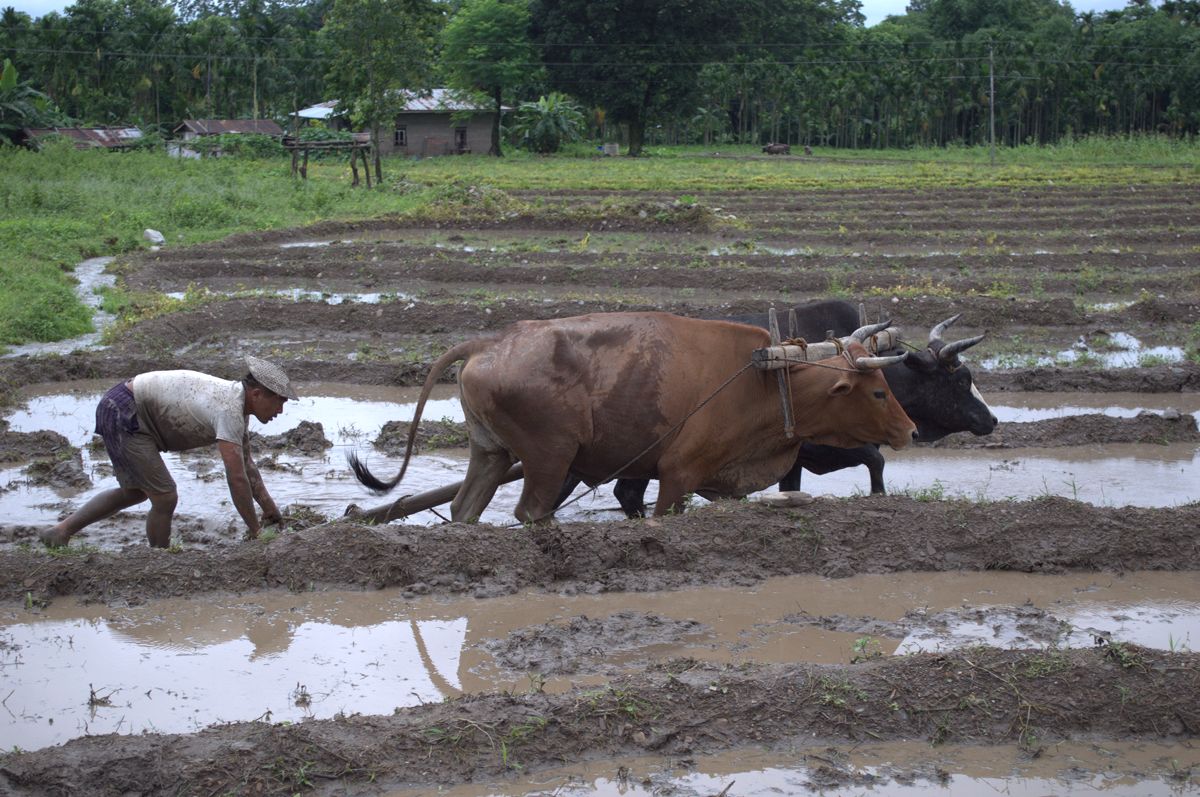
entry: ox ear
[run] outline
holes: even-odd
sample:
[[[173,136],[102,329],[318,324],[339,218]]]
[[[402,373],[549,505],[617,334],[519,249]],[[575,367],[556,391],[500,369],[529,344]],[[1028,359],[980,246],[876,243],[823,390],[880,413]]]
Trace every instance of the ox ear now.
[[[828,395],[833,396],[840,396],[848,394],[853,390],[854,384],[852,380],[844,376],[839,378],[837,382],[828,389]]]

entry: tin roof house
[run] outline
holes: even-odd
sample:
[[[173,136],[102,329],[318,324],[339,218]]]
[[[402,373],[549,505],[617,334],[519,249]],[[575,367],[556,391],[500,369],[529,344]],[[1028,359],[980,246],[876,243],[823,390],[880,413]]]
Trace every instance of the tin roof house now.
[[[454,154],[485,153],[490,146],[491,132],[495,110],[450,89],[436,88],[426,92],[405,92],[405,104],[397,114],[393,128],[380,141],[380,153],[406,156],[423,157]],[[334,129],[344,129],[349,126],[345,119],[334,113],[339,101],[331,100],[302,109],[294,115],[303,120],[321,120]],[[470,115],[467,120],[455,119],[456,114],[460,116]]]
[[[174,129],[174,133],[182,139],[187,140],[208,136],[231,133],[236,134],[248,133],[261,134],[279,137],[283,136],[283,130],[275,121],[263,119],[243,120],[190,119],[184,121]]]
[[[101,127],[95,128],[73,127],[53,127],[49,128],[26,128],[22,131],[25,142],[32,142],[36,139],[49,136],[59,136],[71,139],[77,149],[99,148],[113,150],[126,150],[136,145],[143,137],[143,133],[138,127]]]

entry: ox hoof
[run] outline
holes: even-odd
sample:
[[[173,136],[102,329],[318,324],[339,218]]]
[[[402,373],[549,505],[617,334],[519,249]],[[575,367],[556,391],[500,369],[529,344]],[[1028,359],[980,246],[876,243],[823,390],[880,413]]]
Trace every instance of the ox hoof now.
[[[793,507],[805,505],[812,503],[815,499],[809,494],[799,491],[787,491],[764,495],[760,498],[758,502],[774,507]]]

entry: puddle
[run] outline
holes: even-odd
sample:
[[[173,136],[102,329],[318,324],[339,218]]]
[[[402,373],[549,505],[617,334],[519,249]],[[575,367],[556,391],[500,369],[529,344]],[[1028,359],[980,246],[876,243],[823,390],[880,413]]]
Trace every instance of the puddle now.
[[[980,360],[980,367],[990,370],[1018,367],[1047,367],[1057,365],[1085,364],[1090,367],[1119,368],[1131,368],[1155,364],[1183,362],[1185,356],[1184,349],[1179,346],[1144,346],[1140,340],[1125,332],[1116,332],[1107,334],[1105,344],[1101,350],[1094,350],[1083,337],[1069,349],[1061,351],[1053,356],[1040,356],[1032,354],[1005,354]]]
[[[1086,648],[1097,644],[1097,638],[1175,651],[1200,649],[1200,603],[1174,602],[1130,607],[1081,608],[1056,619],[1066,624],[1055,637],[1058,647]],[[937,618],[939,626],[934,629],[925,628],[907,635],[896,648],[896,653],[936,652],[982,644],[1006,648],[1029,647],[1030,621],[1020,610],[981,614],[975,617],[952,616],[948,618]]]
[[[961,451],[917,448],[886,452],[885,484],[889,493],[933,497],[943,496],[979,500],[1021,500],[1050,496],[1064,497],[1099,506],[1173,507],[1200,500],[1200,450],[1192,445],[1112,444],[1099,449],[1084,447],[1069,449],[1005,449],[1002,453],[985,449]],[[866,492],[869,486],[865,467],[823,476],[804,474],[802,489],[808,493],[847,496]]]
[[[1102,393],[1070,392],[1066,393],[1008,392],[988,396],[991,409],[1001,423],[1028,422],[1085,414],[1101,414],[1109,417],[1132,418],[1143,412],[1161,413],[1165,410],[1172,409],[1195,415],[1200,419],[1200,393]]]
[[[493,246],[487,247],[480,247],[464,244],[453,245],[440,243],[435,243],[434,247],[438,249],[445,249],[463,252],[469,254],[481,251],[486,251],[491,253],[498,252],[497,247]],[[558,250],[546,250],[552,253],[557,253]]]
[[[529,690],[532,674],[545,670],[544,687],[549,693],[606,681],[624,669],[682,655],[719,663],[849,663],[858,640],[871,635],[873,649],[885,656],[917,649],[944,649],[983,641],[999,647],[1041,648],[1093,642],[1067,633],[1034,639],[997,629],[1006,613],[986,611],[986,607],[1019,605],[1026,616],[1039,606],[1043,627],[1104,630],[1116,641],[1134,641],[1156,648],[1182,650],[1200,640],[1200,583],[1189,573],[1074,574],[1055,576],[992,572],[867,575],[835,580],[806,576],[772,578],[752,588],[697,588],[663,592],[567,596],[528,592],[492,599],[415,597],[394,588],[370,592],[266,593],[250,596],[201,596],[117,608],[58,601],[36,614],[15,608],[0,612],[0,660],[8,696],[0,715],[0,748],[35,749],[90,733],[191,732],[215,723],[268,718],[274,722],[349,713],[386,714],[395,709],[472,693]],[[528,643],[519,648],[533,659],[496,659],[497,642],[559,628],[576,619],[613,617],[627,618],[562,647],[573,667],[548,668],[541,648]],[[796,617],[876,618],[892,628],[925,615],[931,620],[904,639],[801,622]],[[668,630],[631,641],[606,636],[640,618]],[[112,705],[88,705],[93,692]]]
[[[388,302],[415,301],[412,295],[398,292],[350,293],[337,293],[296,288],[273,290],[262,290],[249,293],[242,291],[232,291],[228,292],[205,290],[204,294],[231,297],[273,297],[286,298],[295,301],[312,301],[335,305],[346,303],[377,304]],[[187,296],[187,292],[168,292],[163,295],[180,301]]]
[[[401,460],[376,451],[371,445],[385,422],[411,419],[419,390],[306,383],[299,388],[303,398],[288,404],[283,415],[264,425],[251,418],[251,431],[264,435],[280,435],[305,421],[320,422],[333,446],[320,455],[281,454],[276,457],[279,468],[263,469],[263,477],[273,497],[282,508],[301,503],[326,516],[341,517],[349,503],[373,507],[389,500],[371,495],[356,481],[345,460],[348,453],[357,450],[377,473],[397,472]],[[82,451],[83,471],[91,477],[94,486],[86,491],[63,490],[27,484],[23,466],[0,468],[0,515],[8,525],[48,525],[98,492],[117,486],[105,452],[90,450],[96,403],[111,384],[107,381],[76,382],[66,394],[62,383],[25,388],[26,406],[8,415],[11,431],[28,432],[47,429],[56,430]],[[225,523],[236,519],[215,446],[205,453],[164,453],[164,459],[182,494],[177,515]],[[392,493],[391,499],[460,481],[466,473],[467,450],[452,449],[414,457],[402,489]],[[437,387],[425,410],[424,419],[464,421],[453,385]],[[521,482],[502,485],[493,504],[483,515],[484,522],[506,525],[516,522],[511,513],[520,495]],[[145,517],[145,510],[134,507],[114,519],[88,528],[79,536],[80,542],[101,547],[121,547],[124,542],[109,539],[111,522]],[[600,508],[612,508],[611,517],[619,516],[614,498],[607,496],[584,498],[559,512],[560,519],[581,518]],[[409,517],[408,524],[439,524],[442,518],[430,511]]]
[[[777,797],[783,793],[837,796],[924,797],[937,794],[958,797],[1044,797],[1055,794],[1154,797],[1195,793],[1200,779],[1186,770],[1196,768],[1200,753],[1185,744],[1108,743],[1100,744],[1057,743],[1035,759],[1014,746],[978,747],[913,743],[864,744],[840,747],[799,748],[790,754],[745,750],[678,760],[648,757],[590,761],[497,782],[436,789],[439,797],[507,797],[515,795],[614,797],[710,797],[727,794],[738,797]],[[428,789],[383,790],[384,797],[416,797],[433,793]]]
[[[105,287],[110,287],[115,284],[115,275],[104,273],[106,267],[114,258],[110,256],[88,259],[78,264],[73,273],[78,282],[76,293],[82,302],[93,310],[92,318],[94,331],[78,337],[54,342],[35,342],[12,347],[2,356],[13,357],[25,355],[64,354],[87,348],[102,348],[99,343],[103,330],[115,320],[114,316],[100,309],[102,297],[96,290]]]
[[[1191,445],[1114,444],[1101,447],[1003,450],[911,448],[886,454],[885,484],[890,492],[925,497],[959,497],[974,500],[1017,500],[1056,495],[1103,506],[1169,507],[1200,500],[1200,450]],[[269,489],[280,506],[303,505],[325,516],[340,517],[350,503],[372,508],[390,499],[371,495],[355,480],[346,462],[347,453],[357,451],[377,475],[397,473],[401,460],[376,451],[371,444],[387,421],[410,419],[415,408],[416,389],[327,384],[301,385],[302,399],[289,403],[283,415],[264,426],[251,418],[251,430],[263,435],[279,435],[306,421],[321,423],[333,447],[317,455],[277,454],[276,467],[262,470]],[[75,382],[66,393],[62,384],[32,386],[25,391],[26,405],[8,416],[12,431],[56,430],[82,451],[83,470],[94,482],[86,490],[30,485],[20,466],[0,468],[0,516],[13,525],[49,525],[96,493],[116,485],[105,453],[92,450],[95,404],[109,385],[108,381]],[[1002,420],[1030,420],[1081,411],[1123,415],[1164,403],[1191,411],[1200,410],[1200,396],[1045,394],[1005,394],[1006,405],[993,408]],[[217,524],[234,523],[235,517],[215,447],[211,451],[163,455],[181,491],[179,515]],[[467,450],[449,449],[416,455],[394,499],[460,481],[466,473]],[[622,519],[609,485],[592,492],[581,486],[575,494],[581,498],[558,512],[561,521]],[[802,489],[815,495],[854,496],[869,490],[866,468],[854,468],[822,476],[804,473]],[[509,526],[522,486],[517,482],[503,485],[483,516],[483,522]],[[437,387],[423,417],[428,420],[464,421],[453,385]],[[86,530],[79,540],[100,547],[121,547],[125,538],[111,539],[113,525],[144,517],[144,511],[136,508]],[[411,516],[406,523],[422,525],[441,523],[440,515],[427,511]],[[649,504],[657,494],[653,481],[646,495]]]
[[[339,241],[331,240],[286,242],[279,245],[280,249],[303,248],[319,248],[332,245],[336,243],[349,244],[355,243],[349,239],[343,239]]]

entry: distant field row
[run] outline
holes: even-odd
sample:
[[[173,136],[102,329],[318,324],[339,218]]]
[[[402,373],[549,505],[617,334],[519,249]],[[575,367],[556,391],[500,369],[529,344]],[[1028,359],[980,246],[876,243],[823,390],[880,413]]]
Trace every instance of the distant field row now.
[[[38,153],[10,149],[0,150],[0,190],[4,211],[0,221],[0,346],[36,340],[57,340],[89,331],[92,317],[76,296],[70,274],[76,264],[86,257],[127,252],[148,246],[141,234],[147,227],[161,231],[171,247],[210,241],[235,233],[297,227],[328,220],[355,220],[402,214],[453,218],[466,207],[473,213],[504,213],[508,201],[537,204],[537,192],[644,192],[687,202],[697,194],[725,191],[804,192],[828,190],[861,191],[867,196],[893,190],[933,194],[949,188],[1127,186],[1200,186],[1200,143],[1140,139],[1083,142],[1070,147],[998,151],[996,167],[989,165],[987,150],[926,150],[889,153],[816,150],[813,157],[769,157],[750,147],[656,149],[642,159],[581,156],[537,157],[519,153],[501,160],[480,156],[385,162],[382,188],[351,189],[349,164],[337,160],[311,163],[307,182],[292,179],[287,160],[176,160],[157,153],[78,152],[66,145]],[[472,191],[469,186],[490,186],[491,192]],[[520,200],[506,197],[507,192],[522,192]]]

